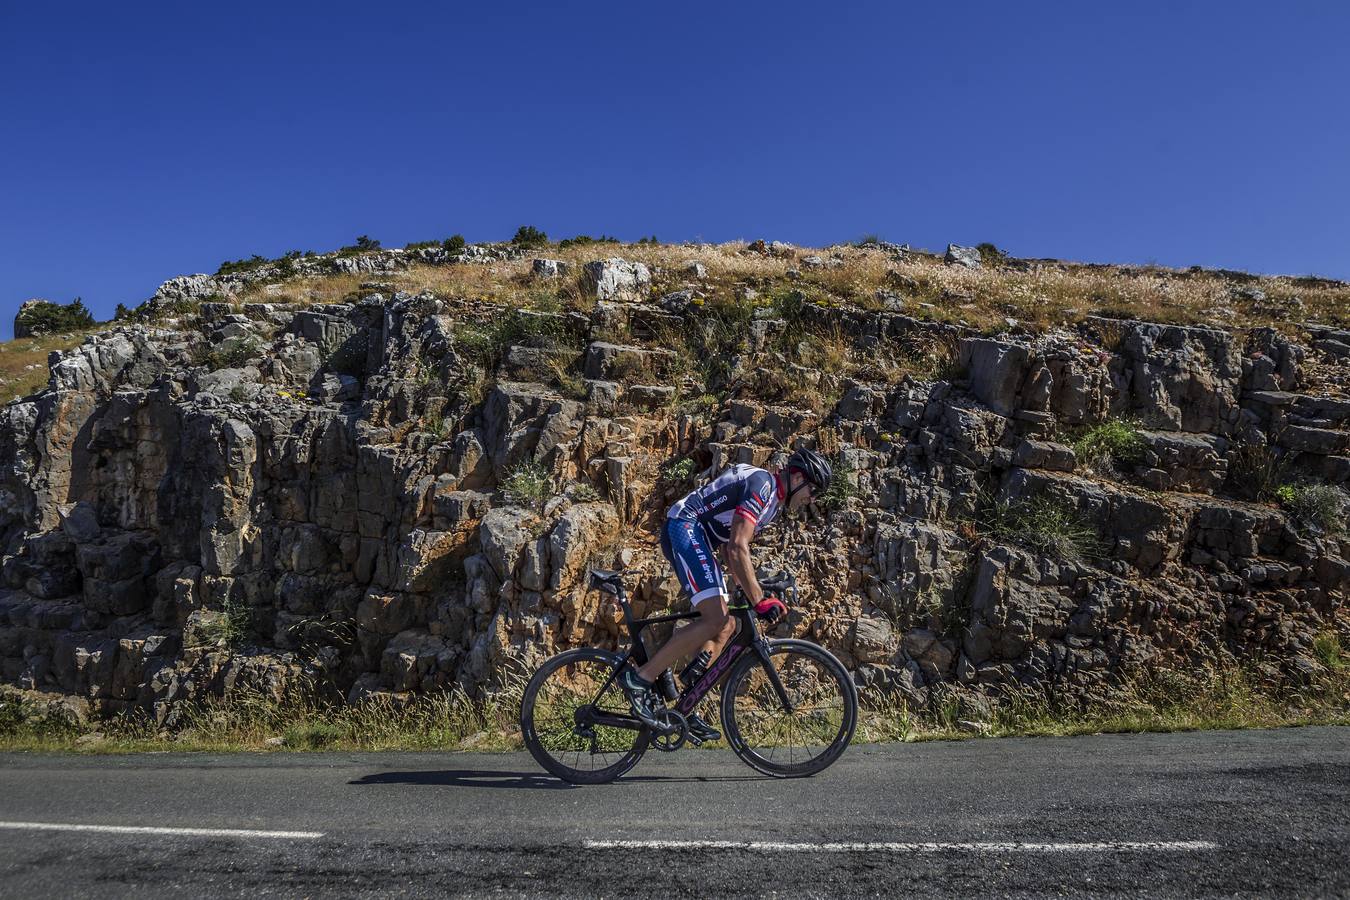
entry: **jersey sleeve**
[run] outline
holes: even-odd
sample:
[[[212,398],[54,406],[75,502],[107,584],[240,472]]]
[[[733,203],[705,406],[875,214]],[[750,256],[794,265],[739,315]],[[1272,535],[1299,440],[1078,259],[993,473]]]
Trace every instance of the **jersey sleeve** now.
[[[776,487],[773,476],[767,472],[760,470],[747,477],[743,483],[744,492],[740,501],[734,511],[734,515],[746,518],[757,526],[769,508]]]

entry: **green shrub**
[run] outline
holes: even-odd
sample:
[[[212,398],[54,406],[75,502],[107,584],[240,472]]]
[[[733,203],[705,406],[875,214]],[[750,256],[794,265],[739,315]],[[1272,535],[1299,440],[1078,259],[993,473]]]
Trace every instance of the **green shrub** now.
[[[675,486],[684,485],[695,473],[695,462],[690,456],[663,465],[661,469],[661,479]]]
[[[519,344],[544,347],[557,347],[567,342],[568,334],[565,325],[549,316],[525,315],[518,310],[512,310],[488,322],[466,322],[454,330],[456,349],[470,360],[489,372],[496,369],[510,346]]]
[[[547,245],[548,239],[546,233],[530,225],[522,225],[518,230],[510,242],[515,246],[525,248],[541,247]]]
[[[619,239],[615,237],[603,235],[598,237],[594,237],[587,235],[576,235],[578,236],[562,240],[558,245],[560,249],[564,249],[575,246],[584,246],[599,243],[620,243]]]
[[[63,334],[92,327],[96,324],[92,315],[84,305],[81,298],[77,297],[70,304],[66,305],[45,301],[23,310],[16,319],[16,326],[26,327],[33,336],[56,334]]]
[[[251,258],[222,262],[215,274],[218,276],[248,272],[271,263],[269,259],[255,253]]]
[[[573,483],[567,490],[567,494],[573,501],[578,503],[593,502],[599,500],[601,496],[599,492],[593,485],[588,482],[577,481]]]
[[[425,431],[434,436],[439,440],[445,439],[448,435],[450,425],[443,413],[437,412],[424,418],[422,424]]]
[[[276,277],[268,280],[284,280],[295,277],[297,270],[294,262],[305,257],[311,257],[315,255],[312,251],[305,251],[293,250],[275,260],[278,271]]]
[[[241,367],[262,354],[263,348],[257,338],[250,336],[242,336],[225,340],[220,345],[199,344],[192,351],[192,361],[194,365],[203,366],[213,371],[219,369]]]
[[[830,460],[833,473],[829,489],[818,501],[826,510],[835,510],[843,507],[858,494],[855,470],[847,456],[841,453],[836,455]]]
[[[337,255],[342,257],[353,256],[370,252],[381,250],[381,242],[366,235],[361,235],[356,238],[354,244],[342,247],[337,251]]]
[[[502,489],[509,502],[519,505],[540,508],[552,492],[552,478],[549,472],[538,463],[533,461],[526,461],[515,466],[502,484]]]
[[[1041,553],[1069,560],[1100,556],[1105,551],[1094,530],[1073,507],[1055,498],[1042,495],[1027,499],[984,502],[975,522],[978,529],[1001,540],[1022,545]]]
[[[202,617],[196,628],[196,634],[204,646],[221,646],[233,649],[243,644],[250,633],[253,621],[252,610],[245,603],[232,599],[226,599],[220,610],[211,612]]]
[[[1280,504],[1298,524],[1313,531],[1330,535],[1340,535],[1346,533],[1346,519],[1350,512],[1350,495],[1342,488],[1327,484],[1301,482],[1279,486],[1275,493]]]
[[[279,277],[284,278],[293,275],[295,271],[294,262],[299,259],[315,255],[309,251],[292,250],[273,260],[263,256],[255,254],[249,258],[232,261],[226,261],[222,263],[215,274],[219,276],[244,273],[268,266],[276,266],[279,270]]]
[[[1074,450],[1080,462],[1090,465],[1101,466],[1104,462],[1116,467],[1133,467],[1144,461],[1147,445],[1135,425],[1122,420],[1115,419],[1087,428],[1074,442]]]
[[[984,242],[975,246],[981,257],[982,265],[989,268],[1000,268],[1005,265],[1008,259],[1008,254],[991,242]]]
[[[643,245],[659,245],[660,241],[655,234],[645,237],[639,238],[636,244]]]
[[[753,302],[723,296],[714,298],[701,307],[697,321],[679,333],[687,349],[687,354],[681,354],[682,359],[691,360],[699,375],[705,393],[717,395],[731,378],[734,370],[733,363],[744,345],[756,307]]]
[[[437,240],[414,242],[405,245],[404,250],[409,251],[424,249],[442,249],[452,254],[461,253],[466,245],[463,236],[457,234],[444,240]]]
[[[28,720],[26,705],[18,694],[0,688],[0,735],[8,735],[18,733]]]
[[[716,395],[709,393],[703,393],[682,400],[679,409],[691,415],[707,419],[711,419],[716,416],[720,408],[721,402]]]

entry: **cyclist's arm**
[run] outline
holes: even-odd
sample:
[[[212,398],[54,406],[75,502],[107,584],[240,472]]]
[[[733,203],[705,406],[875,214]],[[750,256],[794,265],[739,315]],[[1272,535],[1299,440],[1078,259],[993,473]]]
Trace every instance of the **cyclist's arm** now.
[[[756,578],[750,552],[750,544],[755,532],[755,523],[748,518],[736,514],[732,519],[730,531],[730,539],[724,547],[724,556],[727,569],[744,592],[751,606],[758,604],[763,598],[763,592]]]

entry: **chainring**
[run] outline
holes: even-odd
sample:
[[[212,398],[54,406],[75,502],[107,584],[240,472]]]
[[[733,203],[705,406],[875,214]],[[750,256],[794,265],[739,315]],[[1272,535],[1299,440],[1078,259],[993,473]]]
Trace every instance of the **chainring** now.
[[[688,737],[688,724],[684,716],[676,710],[671,708],[666,708],[655,711],[654,718],[662,727],[663,731],[652,731],[651,745],[662,752],[672,752],[681,748],[685,743]]]

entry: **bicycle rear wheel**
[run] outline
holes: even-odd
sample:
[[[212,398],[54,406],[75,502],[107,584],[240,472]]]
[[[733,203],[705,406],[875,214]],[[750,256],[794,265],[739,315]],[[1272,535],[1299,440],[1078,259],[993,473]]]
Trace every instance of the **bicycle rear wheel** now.
[[[630,706],[621,687],[609,677],[623,662],[618,655],[592,648],[578,648],[553,657],[543,663],[528,683],[522,701],[520,722],[524,741],[534,759],[549,773],[574,784],[597,784],[612,781],[631,769],[643,755],[651,738],[649,728],[638,730],[586,723],[586,708],[593,706],[597,712],[630,716]],[[610,685],[596,698],[607,679]]]
[[[793,707],[791,712],[784,709],[779,695],[757,653],[746,651],[730,673],[722,694],[721,717],[727,741],[735,753],[754,770],[777,777],[805,777],[823,770],[839,757],[850,742],[856,726],[857,694],[848,672],[834,656],[816,644],[798,640],[769,641],[769,661],[773,666]]]

